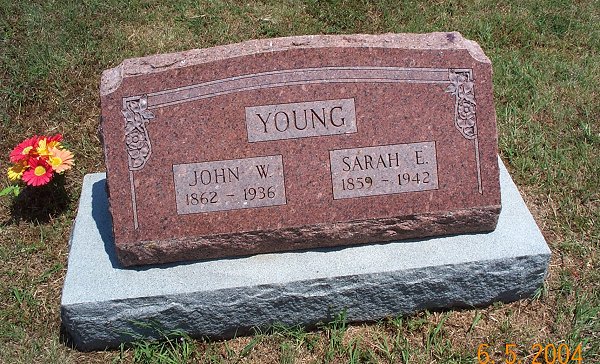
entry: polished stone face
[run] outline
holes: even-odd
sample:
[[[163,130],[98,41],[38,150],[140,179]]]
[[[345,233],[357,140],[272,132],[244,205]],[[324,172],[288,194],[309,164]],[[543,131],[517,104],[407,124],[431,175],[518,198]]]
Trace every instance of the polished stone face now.
[[[493,230],[500,210],[495,116],[492,94],[490,62],[476,43],[464,39],[457,33],[434,33],[425,35],[393,34],[374,36],[310,36],[252,41],[234,45],[126,60],[116,68],[104,72],[101,88],[102,126],[114,237],[118,256],[124,266],[395,240],[399,239]]]

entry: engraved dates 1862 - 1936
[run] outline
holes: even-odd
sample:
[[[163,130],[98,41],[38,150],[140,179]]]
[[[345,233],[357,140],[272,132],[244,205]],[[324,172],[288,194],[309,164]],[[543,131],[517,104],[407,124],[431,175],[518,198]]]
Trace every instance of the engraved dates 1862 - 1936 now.
[[[436,148],[435,142],[418,142],[420,143],[401,144],[337,150],[330,151],[330,161],[334,199],[339,199],[430,190],[434,190],[438,188]]]
[[[259,207],[282,205],[286,205],[282,155],[262,157],[173,165],[173,172],[175,185],[177,214],[184,214],[210,212]]]

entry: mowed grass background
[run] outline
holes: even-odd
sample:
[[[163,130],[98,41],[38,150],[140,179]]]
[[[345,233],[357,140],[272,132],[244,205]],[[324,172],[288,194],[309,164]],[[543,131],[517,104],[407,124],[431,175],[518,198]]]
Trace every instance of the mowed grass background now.
[[[531,363],[535,344],[567,344],[572,352],[581,342],[583,363],[600,362],[600,118],[600,1],[590,1],[460,1],[240,1],[62,0],[26,1],[0,0],[0,189],[7,186],[8,153],[20,140],[35,134],[63,133],[76,158],[76,167],[66,175],[65,193],[46,205],[13,204],[9,198],[0,198],[0,363],[174,363],[197,362],[289,363],[352,362],[387,363],[476,362],[479,344],[490,344],[487,350],[496,362],[505,362],[505,344],[513,344],[519,359]],[[81,353],[63,344],[60,337],[60,296],[66,268],[69,235],[84,174],[104,170],[101,145],[96,133],[100,115],[98,87],[102,70],[116,66],[125,58],[232,43],[254,38],[310,34],[326,34],[447,31],[456,30],[479,43],[493,62],[495,103],[498,119],[500,152],[551,247],[553,255],[547,281],[533,299],[483,308],[416,313],[408,317],[392,317],[380,322],[347,325],[343,314],[309,332],[301,328],[278,328],[252,336],[216,342],[178,337],[162,344],[140,341],[135,346],[115,351]]]

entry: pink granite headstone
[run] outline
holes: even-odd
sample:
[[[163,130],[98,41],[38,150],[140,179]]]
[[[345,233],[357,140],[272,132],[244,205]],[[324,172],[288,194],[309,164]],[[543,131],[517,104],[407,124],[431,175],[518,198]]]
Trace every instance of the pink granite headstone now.
[[[258,40],[213,48],[124,60],[118,67],[103,72],[101,85],[102,131],[115,244],[119,261],[126,266],[233,256],[300,249],[370,243],[447,234],[493,231],[500,211],[500,199],[495,112],[493,103],[491,63],[478,45],[456,33],[313,36]]]

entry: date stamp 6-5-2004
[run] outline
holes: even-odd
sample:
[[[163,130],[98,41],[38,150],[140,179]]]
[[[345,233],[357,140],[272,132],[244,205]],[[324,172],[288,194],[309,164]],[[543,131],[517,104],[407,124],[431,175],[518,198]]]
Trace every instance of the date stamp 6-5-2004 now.
[[[516,343],[505,343],[503,352],[499,352],[491,348],[489,344],[483,343],[478,346],[477,355],[477,364],[552,364],[583,363],[582,352],[582,343],[578,344],[575,348],[566,343],[555,344],[551,343],[545,345],[538,343],[533,344],[530,348],[519,347]]]

